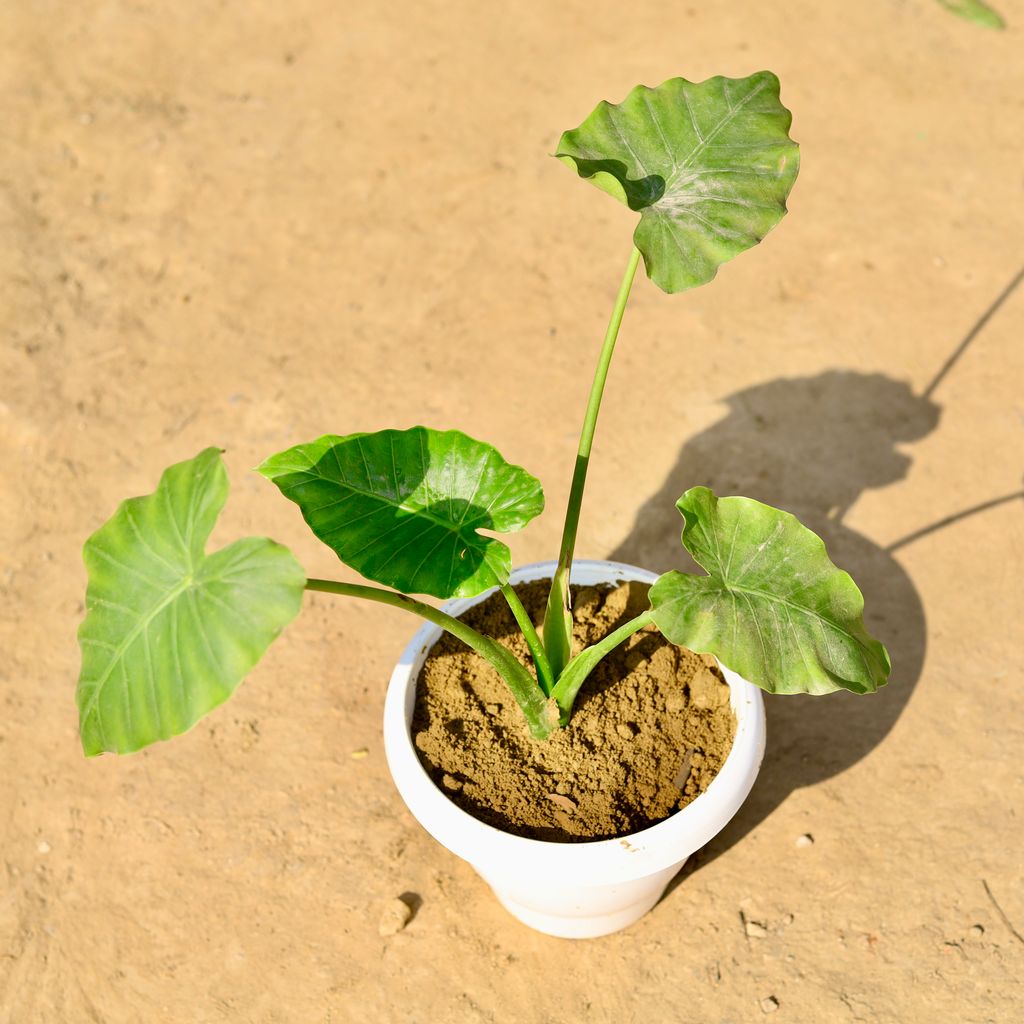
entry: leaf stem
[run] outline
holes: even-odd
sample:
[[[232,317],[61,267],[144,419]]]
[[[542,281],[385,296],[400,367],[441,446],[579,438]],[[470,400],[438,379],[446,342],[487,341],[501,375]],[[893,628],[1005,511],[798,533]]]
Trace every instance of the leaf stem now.
[[[307,590],[357,597],[403,609],[417,614],[452,634],[489,662],[499,673],[508,685],[523,713],[532,736],[540,740],[546,739],[556,726],[547,696],[539,684],[509,650],[491,638],[481,634],[460,620],[432,606],[391,590],[359,584],[350,584],[337,581],[311,578],[304,584]]]
[[[558,562],[548,599],[544,627],[545,646],[552,673],[556,681],[571,658],[571,615],[569,611],[569,580],[590,456],[605,383],[625,308],[641,256],[639,251],[634,245],[620,286],[603,342],[589,396],[581,433],[565,519]]]
[[[579,689],[599,662],[627,638],[646,626],[653,622],[653,611],[648,609],[581,652],[568,663],[552,693],[560,712],[560,724],[567,724]]]
[[[550,695],[554,687],[554,680],[546,654],[533,622],[512,585],[506,582],[500,588],[521,630],[529,648],[537,673],[539,682],[546,695]]]

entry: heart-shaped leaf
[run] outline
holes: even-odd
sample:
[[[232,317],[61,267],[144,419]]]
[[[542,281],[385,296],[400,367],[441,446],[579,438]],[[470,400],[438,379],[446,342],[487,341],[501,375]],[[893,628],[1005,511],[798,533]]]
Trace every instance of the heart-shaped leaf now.
[[[266,538],[245,538],[206,557],[203,549],[228,494],[228,480],[217,448],[207,448],[195,458],[167,468],[153,494],[127,500],[86,543],[83,553],[89,579],[86,597],[87,614],[78,632],[83,662],[76,692],[83,749],[90,756],[104,751],[129,752],[188,730],[197,720],[228,698],[275,638],[299,611],[305,582],[304,571],[287,549]]]
[[[580,174],[642,215],[633,240],[644,257],[648,276],[667,293],[679,292],[711,281],[721,264],[758,243],[786,213],[786,199],[798,174],[798,148],[788,135],[792,115],[780,104],[778,78],[768,71],[740,79],[715,77],[697,84],[675,77],[654,89],[637,85],[620,105],[601,102],[581,126],[562,135],[555,155]]]
[[[823,694],[840,688],[871,693],[886,682],[891,665],[885,647],[868,634],[863,623],[863,596],[850,576],[830,562],[822,540],[788,513],[745,497],[718,498],[706,487],[694,487],[676,503],[685,520],[681,541],[708,576],[668,572],[649,591],[655,622],[668,640],[696,651],[714,654],[728,667],[769,692]]]
[[[457,432],[415,427],[404,431],[392,430],[344,436],[329,435],[270,457],[258,470],[275,483],[286,497],[298,504],[312,532],[334,550],[340,559],[368,578],[407,593],[422,593],[444,598],[473,596],[508,579],[512,561],[506,544],[476,531],[516,532],[544,509],[541,483],[522,468],[506,462],[494,447]]]

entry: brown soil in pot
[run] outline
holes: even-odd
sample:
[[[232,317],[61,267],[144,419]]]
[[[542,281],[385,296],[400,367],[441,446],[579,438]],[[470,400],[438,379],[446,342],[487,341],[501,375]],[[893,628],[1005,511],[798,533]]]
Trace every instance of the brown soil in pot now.
[[[708,787],[731,748],[736,729],[727,688],[713,659],[669,644],[652,626],[639,632],[602,661],[581,689],[570,724],[543,743],[532,740],[505,683],[488,664],[447,633],[432,649],[419,675],[412,733],[422,763],[434,781],[458,806],[484,822],[523,837],[568,842],[614,838],[651,826],[692,801]],[[576,649],[592,643],[647,607],[647,585],[629,582],[612,588],[573,587]],[[510,647],[524,661],[528,661],[527,647],[502,596],[496,595],[464,614],[464,621]],[[543,581],[515,588],[535,622],[541,622],[549,584]]]

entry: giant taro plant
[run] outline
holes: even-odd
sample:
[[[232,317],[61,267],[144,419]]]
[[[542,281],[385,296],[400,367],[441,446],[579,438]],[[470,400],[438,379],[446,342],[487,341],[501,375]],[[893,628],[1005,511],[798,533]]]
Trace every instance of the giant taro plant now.
[[[226,699],[299,610],[304,589],[358,597],[409,610],[455,635],[490,663],[507,682],[532,736],[542,741],[568,721],[580,687],[599,660],[636,631],[652,623],[672,642],[708,654],[771,693],[873,692],[888,679],[888,653],[864,628],[862,595],[849,575],[831,564],[821,540],[789,514],[745,497],[719,497],[697,486],[679,498],[683,544],[707,575],[668,572],[650,589],[650,608],[585,650],[573,651],[569,583],[582,499],[602,393],[627,300],[641,257],[651,281],[670,294],[710,282],[721,264],[758,243],[781,219],[798,169],[798,146],[789,138],[790,114],[780,103],[777,77],[763,71],[744,79],[670,80],[655,89],[638,86],[618,105],[602,102],[579,127],[562,135],[556,157],[639,215],[632,249],[600,353],[583,424],[560,548],[541,636],[509,582],[511,559],[506,543],[491,535],[517,532],[544,509],[540,481],[489,446],[460,432],[422,428],[325,436],[270,457],[258,469],[299,507],[310,529],[348,565],[379,586],[308,578],[289,550],[266,538],[246,538],[208,555],[206,543],[227,495],[227,475],[215,447],[167,469],[153,494],[128,500],[86,543],[87,613],[79,631],[83,663],[76,693],[85,754],[132,751],[183,732]],[[533,668],[521,663],[506,647],[411,593],[443,599],[475,596],[495,587],[505,597],[527,641]]]

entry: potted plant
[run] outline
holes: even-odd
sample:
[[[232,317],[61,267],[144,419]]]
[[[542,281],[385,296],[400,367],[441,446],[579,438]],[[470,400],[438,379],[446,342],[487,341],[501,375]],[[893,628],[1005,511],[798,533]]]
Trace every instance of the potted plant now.
[[[864,630],[862,595],[850,577],[831,563],[821,540],[789,514],[745,497],[717,497],[705,487],[693,487],[679,498],[683,545],[706,574],[670,572],[658,577],[633,567],[573,560],[582,499],[602,392],[627,300],[641,259],[651,280],[667,293],[684,291],[713,279],[719,265],[758,242],[783,216],[799,162],[775,75],[764,71],[742,79],[670,80],[654,89],[639,86],[619,105],[602,102],[579,127],[562,135],[556,157],[641,216],[602,347],[586,411],[557,562],[513,572],[509,548],[492,533],[515,533],[543,510],[542,484],[487,444],[454,430],[417,428],[321,437],[270,457],[258,469],[299,507],[312,532],[375,586],[309,578],[286,547],[252,536],[207,555],[206,542],[227,496],[228,484],[218,448],[167,468],[153,494],[128,500],[86,541],[87,612],[79,632],[83,663],[76,693],[83,751],[128,753],[185,731],[227,698],[300,608],[304,589],[360,598],[410,610],[427,621],[397,666],[386,701],[385,749],[398,787],[421,823],[487,877],[504,903],[526,922],[560,936],[596,935],[623,927],[651,907],[683,860],[724,826],[753,785],[765,741],[761,690],[777,693],[871,692],[887,681],[887,651]],[[644,630],[720,664],[736,726],[732,747],[708,791],[663,821],[634,833],[581,843],[548,842],[504,833],[459,809],[425,773],[409,733],[419,668],[443,631],[458,639],[505,681],[523,733],[536,745],[549,744],[570,726],[582,687],[604,660]],[[644,607],[580,649],[573,643],[572,585],[602,585],[623,580],[651,584]],[[524,658],[458,616],[489,595],[506,604],[521,633]],[[547,588],[540,615],[527,613],[517,583]],[[457,602],[438,609],[412,593]]]

